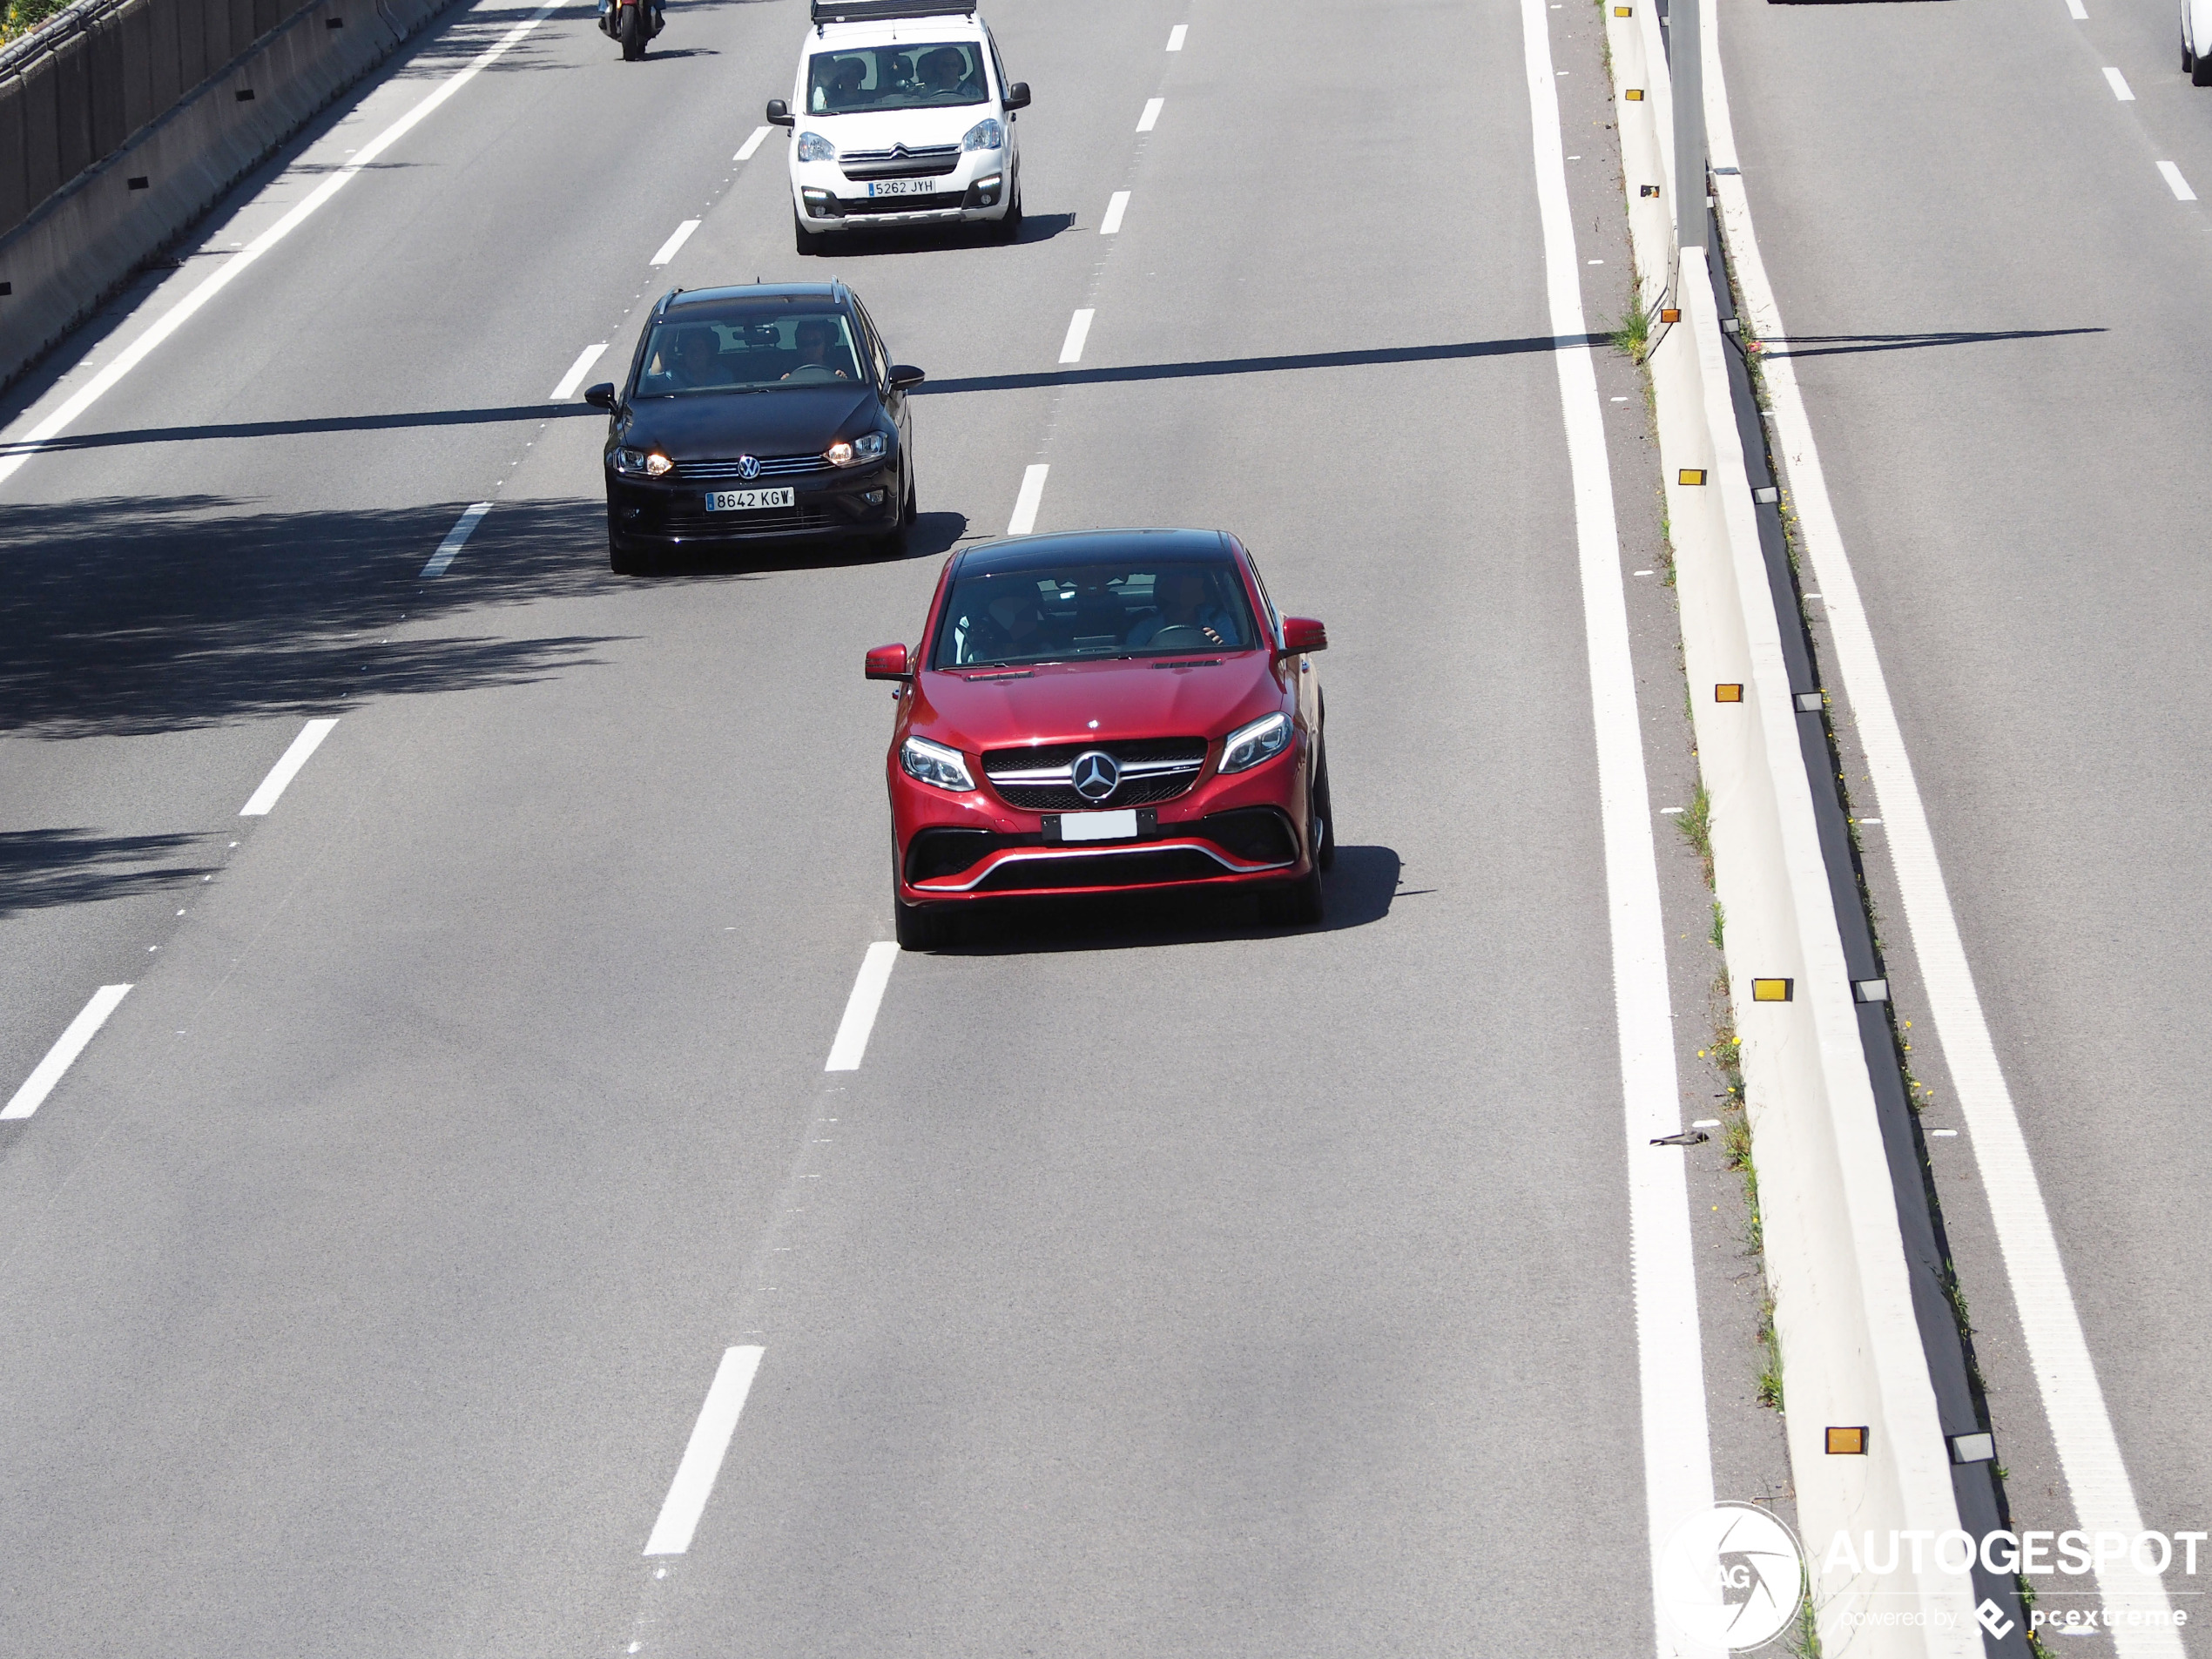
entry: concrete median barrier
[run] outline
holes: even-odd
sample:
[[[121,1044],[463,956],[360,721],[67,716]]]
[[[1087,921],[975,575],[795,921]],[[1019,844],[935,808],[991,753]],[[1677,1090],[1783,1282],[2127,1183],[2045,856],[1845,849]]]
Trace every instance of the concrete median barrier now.
[[[0,377],[10,382],[346,88],[384,60],[450,3],[450,0],[315,0],[280,19],[277,0],[124,0],[119,5],[72,7],[59,33],[46,31],[0,56]]]

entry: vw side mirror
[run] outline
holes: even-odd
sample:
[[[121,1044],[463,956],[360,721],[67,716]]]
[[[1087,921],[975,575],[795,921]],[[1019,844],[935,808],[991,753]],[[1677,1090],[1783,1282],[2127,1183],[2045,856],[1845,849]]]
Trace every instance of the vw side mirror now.
[[[1320,620],[1287,616],[1284,620],[1284,646],[1281,654],[1286,656],[1305,654],[1326,649],[1328,643],[1325,629]]]
[[[777,98],[767,101],[765,112],[766,121],[772,125],[786,127],[794,126],[794,118],[786,100]]]
[[[894,389],[905,390],[921,384],[926,378],[924,371],[914,365],[894,365],[890,368],[889,383]]]
[[[612,413],[616,407],[616,386],[610,382],[603,382],[590,387],[583,392],[583,399],[589,405]]]
[[[909,648],[902,643],[871,648],[866,654],[865,675],[870,680],[907,680],[914,678],[909,664]]]
[[[1031,101],[1031,92],[1028,83],[1015,83],[1007,88],[1002,102],[1003,108],[1009,112],[1028,106]]]

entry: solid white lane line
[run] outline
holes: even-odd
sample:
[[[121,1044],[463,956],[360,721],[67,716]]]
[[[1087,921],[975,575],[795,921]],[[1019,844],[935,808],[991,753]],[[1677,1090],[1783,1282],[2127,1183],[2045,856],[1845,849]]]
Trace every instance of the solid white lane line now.
[[[1080,308],[1074,312],[1060,354],[1059,363],[1070,364],[1080,361],[1083,347],[1095,313],[1093,308]]]
[[[2121,101],[2134,101],[2134,96],[2119,68],[2107,66],[2102,71],[2116,98]]]
[[[859,1069],[892,970],[900,952],[895,943],[880,941],[868,947],[825,1064],[825,1071],[851,1071]]]
[[[586,374],[606,348],[608,341],[586,346],[551,392],[550,401],[564,401],[577,394]]]
[[[765,1349],[759,1345],[729,1347],[722,1358],[675,1476],[644,1548],[645,1556],[682,1554],[687,1551],[721,1467]]]
[[[1138,133],[1149,132],[1153,130],[1163,106],[1163,98],[1156,97],[1148,100],[1136,128]]]
[[[468,540],[476,526],[493,507],[490,502],[478,502],[467,509],[435,550],[421,572],[421,578],[433,578],[442,574]]]
[[[773,129],[768,125],[762,125],[756,128],[733,156],[733,159],[739,162],[749,160],[757,152]]]
[[[1109,235],[1116,233],[1120,228],[1130,196],[1130,191],[1118,191],[1110,196],[1108,208],[1099,227],[1101,234]]]
[[[126,983],[100,987],[0,1112],[0,1120],[17,1120],[31,1116],[132,987]]]
[[[1049,469],[1047,463],[1034,463],[1026,469],[1007,530],[1008,536],[1025,535],[1032,532],[1035,522]]]
[[[1545,0],[1521,0],[1521,21],[1550,320],[1569,460],[1592,703],[1626,1139],[1630,1258],[1639,1372],[1643,1474],[1657,1653],[1680,1652],[1662,1602],[1660,1550],[1679,1522],[1711,1507],[1714,1486],[1684,1161],[1655,1154],[1652,1139],[1681,1132],[1663,924],[1608,456],[1582,304]]]
[[[261,235],[228,256],[222,264],[78,390],[0,456],[0,482],[4,482],[38,448],[63,431],[226,287],[321,206],[398,140],[560,8],[564,0],[549,0],[482,52],[436,86],[416,105],[354,152],[354,156]]]
[[[1187,36],[1187,24],[1177,24],[1171,28],[1165,50],[1170,52],[1177,52],[1183,51]]]
[[[2067,0],[2067,10],[2071,17],[2078,21],[2086,21],[2088,17],[2081,0]]]
[[[239,815],[267,815],[288,785],[338,722],[334,718],[310,719],[243,807]]]
[[[2138,1537],[2142,1521],[2069,1285],[2033,1160],[1981,1006],[1911,762],[1833,506],[1791,357],[1780,353],[1765,360],[1770,404],[1803,536],[1831,623],[1839,676],[1865,751],[1926,995],[1979,1170],[2047,1419],[2083,1532]],[[1726,206],[1730,249],[1757,338],[1787,339],[1746,206]],[[2161,1581],[2122,1561],[2096,1568],[2107,1607],[2168,1619],[2171,1608]],[[2110,1633],[2121,1659],[2183,1659],[2179,1633],[2171,1626],[2114,1622]],[[1716,153],[1733,152],[1723,82],[1714,71],[1710,35],[1707,74],[1708,125]]]
[[[682,223],[660,247],[650,261],[651,266],[664,266],[671,261],[677,253],[702,221],[696,219],[687,219]]]
[[[2185,202],[2196,200],[2197,197],[2176,165],[2172,161],[2161,160],[2155,164],[2172,192],[2177,200]]]

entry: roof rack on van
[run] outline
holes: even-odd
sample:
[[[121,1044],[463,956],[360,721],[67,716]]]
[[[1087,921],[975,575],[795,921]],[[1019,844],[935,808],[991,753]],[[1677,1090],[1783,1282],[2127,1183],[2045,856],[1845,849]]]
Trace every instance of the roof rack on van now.
[[[946,16],[972,16],[976,10],[976,0],[812,0],[812,20],[818,28],[827,23],[873,23]]]

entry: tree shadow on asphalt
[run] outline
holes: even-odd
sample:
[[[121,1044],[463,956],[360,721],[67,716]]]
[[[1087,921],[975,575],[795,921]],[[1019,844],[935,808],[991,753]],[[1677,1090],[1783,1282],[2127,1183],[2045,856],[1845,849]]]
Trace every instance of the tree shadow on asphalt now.
[[[1294,927],[1271,920],[1268,899],[1257,892],[1205,888],[1038,900],[1012,899],[958,917],[954,935],[936,954],[951,956],[1028,954],[1166,947],[1352,929],[1383,921],[1399,895],[1402,879],[1400,857],[1386,846],[1340,846],[1334,867],[1325,878],[1325,920],[1316,927]]]
[[[217,866],[158,862],[184,853],[212,838],[190,834],[100,836],[86,829],[58,828],[0,833],[0,920],[30,910],[153,892],[187,883],[215,872]]]
[[[621,593],[634,584],[608,570],[604,503],[584,499],[501,502],[485,520],[446,577],[423,580],[423,564],[468,504],[465,501],[374,510],[271,510],[258,503],[212,495],[82,500],[0,509],[0,732],[44,739],[160,733],[260,718],[327,713],[359,699],[523,685],[597,665],[598,649],[623,636],[467,626],[422,627],[504,607]],[[685,570],[694,580],[763,579],[807,570],[873,568],[884,560],[865,548],[781,543],[700,556]],[[931,513],[914,526],[907,556],[941,555],[966,532],[961,514]]]

